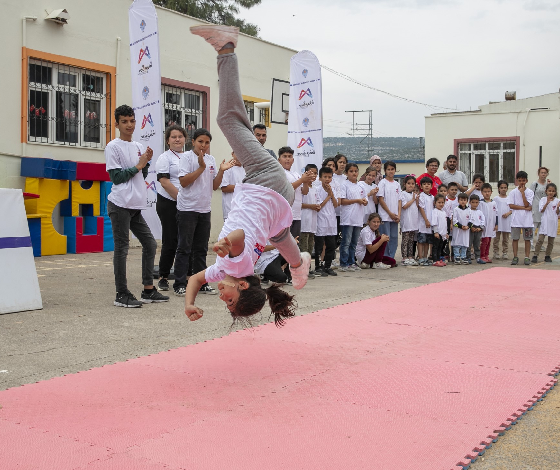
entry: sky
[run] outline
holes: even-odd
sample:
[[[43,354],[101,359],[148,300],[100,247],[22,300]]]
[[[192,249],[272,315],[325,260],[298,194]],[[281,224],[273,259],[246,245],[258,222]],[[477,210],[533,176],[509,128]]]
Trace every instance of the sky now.
[[[242,9],[240,17],[259,26],[262,39],[297,50],[310,50],[317,56],[321,64],[372,87],[419,102],[460,111],[474,109],[491,101],[504,101],[505,91],[517,91],[517,99],[557,92],[560,87],[560,58],[558,52],[560,41],[560,0],[262,0],[262,4],[248,10]],[[351,115],[347,110],[373,110],[373,133],[374,137],[391,136],[415,137],[424,136],[424,117],[435,112],[444,112],[449,110],[405,102],[347,81],[323,69],[323,108],[325,136],[347,136],[351,131]],[[368,123],[367,113],[356,117],[357,123]]]

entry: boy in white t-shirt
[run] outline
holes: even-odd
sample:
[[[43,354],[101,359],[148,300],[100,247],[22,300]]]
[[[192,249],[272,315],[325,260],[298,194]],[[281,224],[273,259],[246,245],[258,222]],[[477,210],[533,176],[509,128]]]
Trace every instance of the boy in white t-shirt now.
[[[222,201],[223,219],[226,220],[231,208],[231,203],[233,199],[236,184],[241,183],[245,177],[246,173],[240,162],[236,159],[234,151],[232,152],[233,162],[234,166],[225,171],[223,176],[221,185],[222,197]]]
[[[335,255],[336,248],[337,230],[337,221],[335,209],[340,203],[340,196],[338,187],[334,187],[333,179],[333,169],[327,166],[323,166],[319,172],[319,180],[316,184],[317,198],[320,203],[320,209],[317,215],[317,226],[315,238],[315,273],[319,274],[323,277],[329,276],[338,276],[331,266]],[[324,265],[321,268],[320,259],[323,249],[325,245]]]
[[[458,201],[457,196],[459,188],[458,183],[454,182],[450,182],[448,185],[446,200],[443,212],[446,214],[447,219],[449,239],[447,244],[449,252],[449,260],[453,261],[454,254],[452,246],[452,225],[453,227],[452,219],[453,211],[458,205]]]
[[[382,219],[382,224],[379,228],[379,232],[389,236],[387,257],[394,258],[398,245],[398,225],[400,221],[398,214],[399,204],[399,200],[401,189],[399,183],[393,179],[396,171],[396,164],[390,160],[384,163],[385,178],[379,182],[377,196],[379,203],[379,214]]]
[[[301,232],[299,242],[300,251],[313,254],[315,233],[317,228],[317,221],[318,213],[321,207],[318,197],[316,185],[311,184],[309,187],[308,193],[303,196],[302,204],[301,225]],[[318,170],[316,164],[308,164],[305,168],[305,172],[308,173],[316,180],[318,174]],[[310,271],[309,277],[314,279],[315,275]]]
[[[418,198],[419,217],[418,218],[418,249],[419,259],[418,264],[421,266],[430,266],[428,256],[430,245],[433,245],[433,239],[431,219],[434,203],[434,197],[431,193],[433,183],[430,177],[424,177],[420,180],[420,184],[422,191]]]
[[[525,242],[525,256],[524,265],[530,265],[530,259],[531,240],[533,239],[533,228],[532,203],[534,195],[533,191],[525,187],[529,178],[525,171],[519,171],[516,175],[516,179],[517,187],[511,191],[508,197],[508,202],[509,206],[512,211],[511,232],[513,255],[512,265],[517,265],[519,261],[518,254],[518,242],[521,236],[521,232],[523,232],[523,238]]]
[[[483,212],[478,207],[480,203],[480,200],[477,194],[471,194],[469,201],[470,220],[472,224],[470,228],[470,237],[469,242],[470,249],[474,252],[475,258],[478,264],[487,264],[481,257],[481,249],[480,251],[482,235],[486,225],[486,221]],[[471,264],[471,260],[469,256],[468,262]]]
[[[494,259],[500,259],[508,260],[509,239],[511,231],[511,218],[512,212],[507,201],[508,200],[507,196],[508,184],[505,180],[500,180],[498,183],[498,196],[494,200],[497,208],[498,222],[498,229],[493,243]],[[499,248],[500,236],[502,239],[502,256],[500,256]]]
[[[435,196],[434,201],[435,206],[431,215],[431,222],[433,233],[433,259],[434,261],[433,266],[438,267],[442,267],[446,266],[443,250],[444,245],[448,238],[447,223],[446,216],[443,210],[445,203],[445,197],[442,193]]]
[[[132,141],[136,121],[133,109],[125,104],[115,109],[115,124],[121,136],[108,143],[105,149],[106,168],[113,184],[108,199],[108,214],[111,220],[114,242],[114,254],[113,258],[116,292],[115,306],[124,307],[142,307],[142,303],[163,302],[168,301],[169,297],[161,295],[153,285],[153,273],[154,261],[157,245],[149,228],[142,215],[142,209],[147,209],[146,186],[144,180],[148,173],[148,167],[153,155],[151,147],[146,149],[139,143]],[[129,245],[129,231],[133,232],[142,245],[142,276],[144,288],[141,294],[141,302],[127,288],[126,263]]]

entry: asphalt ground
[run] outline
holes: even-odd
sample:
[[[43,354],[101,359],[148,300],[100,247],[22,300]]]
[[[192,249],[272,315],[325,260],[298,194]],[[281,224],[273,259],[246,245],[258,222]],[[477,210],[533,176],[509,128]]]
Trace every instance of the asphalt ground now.
[[[168,303],[145,305],[137,310],[113,307],[115,294],[111,252],[93,254],[52,256],[35,259],[44,306],[43,310],[0,315],[0,390],[48,379],[212,339],[221,337],[240,327],[232,324],[231,316],[217,296],[199,295],[196,304],[204,310],[204,317],[196,322],[189,322],[184,313],[184,299],[172,295]],[[526,270],[529,287],[532,269],[560,270],[560,245],[552,254],[553,262],[528,266],[510,266],[510,261],[499,261],[488,265],[448,266],[444,268],[424,267],[400,267],[388,270],[364,270],[352,273],[340,273],[337,277],[310,279],[305,289],[297,293],[298,316],[322,309],[442,281],[497,266]],[[474,470],[553,469],[560,467],[560,395],[556,388],[470,467]],[[139,299],[141,290],[141,249],[131,247],[128,259],[128,287]],[[263,312],[252,321],[255,325],[270,322],[269,312]],[[442,301],[453,304],[442,289]],[[409,304],[402,308],[414,308],[414,297]],[[212,262],[213,254],[209,254],[208,263]]]

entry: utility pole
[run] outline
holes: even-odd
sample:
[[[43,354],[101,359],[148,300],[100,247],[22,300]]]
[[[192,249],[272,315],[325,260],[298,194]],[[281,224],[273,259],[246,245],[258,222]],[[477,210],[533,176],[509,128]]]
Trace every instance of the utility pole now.
[[[372,110],[354,110],[352,111],[344,111],[347,112],[352,113],[352,137],[364,137],[359,143],[366,141],[367,149],[366,161],[372,156],[373,152],[373,133],[372,114]],[[369,118],[369,122],[367,124],[363,123],[356,123],[356,113],[368,113]]]

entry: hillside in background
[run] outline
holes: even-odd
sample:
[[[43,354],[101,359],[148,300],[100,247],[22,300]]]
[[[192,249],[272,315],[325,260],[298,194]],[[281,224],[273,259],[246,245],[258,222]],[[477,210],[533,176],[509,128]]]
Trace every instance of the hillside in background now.
[[[383,161],[390,160],[424,160],[424,138],[400,137],[377,137],[372,139],[373,145],[373,149],[368,153],[367,139],[360,137],[324,137],[324,157],[335,156],[338,152],[347,156],[349,161],[368,161],[371,155],[379,155]]]

